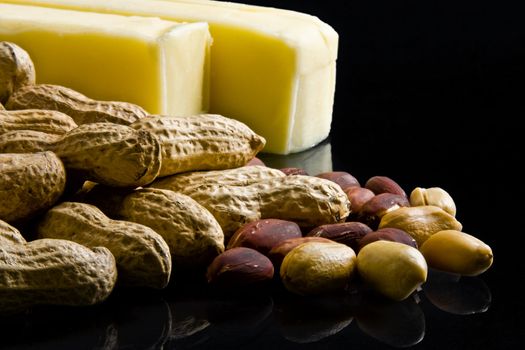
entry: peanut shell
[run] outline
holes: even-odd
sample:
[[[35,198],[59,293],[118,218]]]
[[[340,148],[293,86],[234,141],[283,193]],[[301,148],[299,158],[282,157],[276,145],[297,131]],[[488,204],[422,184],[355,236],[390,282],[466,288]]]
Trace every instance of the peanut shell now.
[[[0,220],[11,222],[27,219],[41,211],[50,207],[57,201],[64,191],[66,179],[66,175],[64,167],[60,159],[53,152],[40,152],[42,153],[17,154],[9,153],[0,155]]]
[[[281,178],[285,176],[280,170],[270,168],[265,166],[253,165],[255,166],[241,167],[223,170],[198,171],[188,172],[160,178],[154,181],[149,187],[168,189],[177,192],[191,193],[192,190],[204,185],[210,185],[214,184],[224,186],[245,186],[268,179],[275,178]]]
[[[0,308],[1,312],[10,311],[15,311],[39,304],[70,305],[90,305],[102,302],[109,296],[114,287],[117,277],[115,259],[108,249],[101,247],[90,249],[72,241],[55,239],[39,239],[25,244],[4,244],[0,245],[0,290]]]
[[[185,267],[197,267],[206,266],[218,255],[224,251],[224,235],[219,224],[210,212],[190,197],[173,191],[151,188],[137,190],[126,196],[123,200],[118,211],[118,217],[125,220],[142,224],[151,228],[163,237],[169,247],[174,264]]]
[[[24,109],[51,109],[59,111],[68,115],[79,125],[91,123],[99,123],[104,122],[124,125],[128,125],[148,115],[146,111],[139,106],[128,102],[112,101],[100,101],[91,99],[80,93],[64,86],[48,84],[37,84],[35,85],[26,85],[16,90],[10,97],[6,104],[6,108],[11,110]]]
[[[6,222],[0,219],[0,245],[11,244],[23,244],[27,243],[25,239],[19,231],[14,227],[10,225]]]
[[[188,117],[154,116],[144,118],[130,125],[137,130],[145,130],[153,133],[160,141],[162,145],[162,167],[160,173],[161,177],[189,171],[223,169],[242,167],[256,155],[264,146],[266,142],[264,138],[256,134],[248,127],[239,121],[214,114],[204,114]]]
[[[187,194],[210,211],[221,225],[227,243],[235,231],[245,224],[260,219],[273,218],[292,221],[303,227],[313,227],[325,224],[343,222],[349,213],[349,203],[345,193],[341,190],[340,186],[328,180],[307,176],[295,175],[272,178],[250,184],[246,186],[233,186],[217,184],[202,185],[196,188],[191,188],[187,191],[181,189],[181,193]]]
[[[108,248],[115,257],[117,265],[120,284],[131,286],[141,286],[155,288],[164,288],[168,283],[171,271],[171,258],[168,246],[161,236],[146,226],[126,221],[111,220],[94,206],[88,204],[71,202],[64,202],[48,211],[38,226],[38,233],[41,238],[49,238],[68,239],[89,247],[102,246]]]
[[[67,168],[81,173],[85,179],[110,186],[121,187],[135,187],[147,185],[153,181],[157,176],[161,167],[160,144],[154,135],[146,131],[139,131],[127,126],[109,123],[93,123],[82,125],[66,134],[53,146],[53,150],[62,160]]]
[[[49,110],[27,109],[29,110],[5,111],[0,111],[0,134],[14,130],[32,130],[54,135],[62,135],[71,130],[77,127],[77,125],[72,118],[65,114],[54,110]]]
[[[44,132],[31,130],[15,130],[0,134],[0,153],[30,153],[43,152],[52,150],[57,142],[61,139],[61,135],[48,134]]]
[[[23,86],[26,85],[31,85],[35,83],[35,70],[34,65],[28,53],[18,45],[10,42],[2,41],[0,44],[0,104],[5,103],[12,94]]]

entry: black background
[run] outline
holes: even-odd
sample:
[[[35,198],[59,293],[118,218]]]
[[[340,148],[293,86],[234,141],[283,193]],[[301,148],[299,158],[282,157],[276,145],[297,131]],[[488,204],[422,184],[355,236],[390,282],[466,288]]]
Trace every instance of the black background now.
[[[438,309],[421,293],[420,307],[425,317],[425,337],[414,347],[421,349],[498,349],[521,348],[525,347],[525,303],[521,284],[525,276],[524,250],[525,176],[520,168],[524,161],[522,119],[525,115],[525,22],[517,1],[395,1],[391,0],[333,1],[288,0],[284,1],[242,1],[246,3],[291,9],[315,15],[334,27],[340,36],[336,94],[330,143],[334,170],[347,170],[362,182],[374,175],[385,175],[397,180],[407,192],[417,186],[425,187],[438,186],[445,189],[454,197],[464,230],[482,239],[493,247],[495,258],[493,267],[479,278],[490,290],[493,299],[487,312],[466,316],[454,315]],[[191,317],[198,319],[206,301],[181,285],[160,294],[146,291],[116,296],[109,305],[86,309],[42,309],[27,317],[2,319],[0,348],[90,349],[94,347],[112,349],[121,348],[134,349],[159,348],[147,339],[155,339],[167,329],[166,306],[171,310],[171,322]],[[354,348],[365,349],[388,348],[393,344],[373,338],[356,326],[356,320],[341,332],[316,342],[301,344],[284,337],[275,318],[283,304],[279,296],[273,299],[273,314],[257,325],[244,318],[249,313],[266,312],[263,306],[266,297],[259,295],[253,299],[254,304],[236,306],[234,299],[214,306],[216,330],[184,339],[172,339],[164,346],[171,349],[208,348],[243,349],[290,348],[299,349]],[[300,309],[314,312],[316,302],[300,304]],[[111,342],[113,332],[120,340]]]
[[[313,14],[332,26],[340,35],[335,105],[330,139],[334,170],[346,170],[363,182],[373,175],[386,175],[395,179],[408,191],[417,186],[425,187],[438,186],[446,189],[455,199],[463,230],[482,239],[493,247],[495,258],[493,268],[481,276],[492,292],[492,305],[484,315],[456,317],[442,314],[432,308],[426,309],[427,331],[424,340],[416,346],[422,348],[508,348],[525,346],[525,307],[523,287],[518,286],[525,277],[523,254],[525,228],[521,223],[524,216],[525,176],[521,168],[525,160],[522,119],[525,114],[525,33],[524,10],[517,1],[401,1],[375,0],[363,1],[246,1],[247,3],[291,9]]]

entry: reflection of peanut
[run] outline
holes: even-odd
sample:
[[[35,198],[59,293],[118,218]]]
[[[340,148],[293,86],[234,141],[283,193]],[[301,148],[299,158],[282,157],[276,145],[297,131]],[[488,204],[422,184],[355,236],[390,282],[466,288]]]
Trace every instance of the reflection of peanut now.
[[[77,127],[77,125],[72,118],[65,114],[54,110],[49,110],[27,109],[29,110],[9,111],[0,111],[0,134],[15,130],[32,130],[54,135],[62,135],[71,130]]]
[[[13,92],[25,85],[33,85],[35,82],[35,69],[32,61],[28,53],[16,44],[3,41],[5,42],[0,42],[0,104],[5,103]]]
[[[169,281],[171,270],[171,258],[168,246],[161,236],[148,227],[131,222],[111,220],[95,207],[87,204],[71,202],[64,202],[48,211],[38,228],[39,236],[43,238],[55,238],[71,240],[89,247],[104,246],[112,252],[116,259],[120,283],[127,285],[161,288],[165,287]]]
[[[0,221],[0,277],[0,311],[6,311],[22,309],[36,304],[89,305],[98,303],[106,299],[113,289],[117,276],[117,272],[114,258],[108,249],[101,247],[90,249],[72,241],[53,239],[40,239],[27,243],[16,229]]]
[[[340,186],[328,180],[307,176],[296,175],[266,179],[246,186],[224,186],[220,184],[203,184],[196,188],[190,188],[187,192],[181,188],[180,192],[188,195],[209,210],[215,217],[223,229],[227,242],[234,232],[246,223],[265,218],[274,218],[292,221],[304,227],[311,227],[344,221],[349,213],[349,203],[345,193],[341,190]]]
[[[17,221],[28,218],[42,210],[50,207],[56,202],[63,192],[65,187],[66,175],[64,167],[59,158],[53,152],[41,152],[43,153],[25,154],[11,154],[13,153],[0,154],[0,219],[9,222]]]
[[[131,103],[115,101],[100,101],[91,99],[80,93],[68,88],[59,85],[43,84],[27,85],[16,90],[11,96],[5,106],[9,110],[28,109],[53,109],[64,113],[73,118],[78,125],[92,123],[108,122],[117,124],[128,125],[146,116],[147,112],[137,105]]]
[[[160,141],[162,145],[162,168],[159,176],[165,176],[188,171],[201,170],[226,169],[243,166],[255,156],[265,145],[265,139],[255,133],[248,127],[239,121],[218,115],[206,114],[189,117],[152,116],[139,120],[131,125],[134,129],[152,132]]]
[[[136,187],[148,184],[154,180],[158,174],[161,164],[160,151],[160,144],[154,135],[146,131],[137,131],[127,126],[108,123],[93,123],[80,126],[61,136],[30,130],[17,130],[0,135],[0,152],[25,153],[47,150],[52,150],[59,156],[68,170],[72,170],[86,179],[111,186],[122,187]]]

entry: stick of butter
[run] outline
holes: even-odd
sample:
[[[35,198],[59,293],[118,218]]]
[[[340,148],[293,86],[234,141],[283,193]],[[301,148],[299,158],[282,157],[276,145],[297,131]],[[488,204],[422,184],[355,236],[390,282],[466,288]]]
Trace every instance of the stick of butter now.
[[[67,86],[96,99],[125,101],[138,104],[151,113],[176,114],[195,114],[207,110],[209,82],[208,61],[211,39],[207,23],[178,24],[173,22],[149,17],[135,17],[74,11],[22,5],[0,4],[0,40],[14,42],[26,50],[34,61],[37,81]]]
[[[310,148],[324,139],[330,132],[335,84],[335,75],[338,41],[338,35],[330,26],[313,16],[286,10],[212,1],[170,0],[11,0],[3,1],[98,12],[146,16],[156,16],[169,20],[193,22],[198,21],[208,21],[213,39],[211,58],[210,112],[222,114],[242,121],[268,140],[264,152],[285,154]]]

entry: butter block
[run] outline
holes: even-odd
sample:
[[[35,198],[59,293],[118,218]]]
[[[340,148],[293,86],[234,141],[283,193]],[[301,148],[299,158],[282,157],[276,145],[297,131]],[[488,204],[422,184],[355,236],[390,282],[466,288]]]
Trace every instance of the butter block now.
[[[240,120],[267,139],[267,144],[263,152],[286,154],[308,149],[326,138],[330,130],[336,75],[336,63],[338,44],[338,35],[330,26],[314,16],[287,10],[213,1],[195,0],[41,0],[10,0],[13,2],[70,9],[128,15],[155,16],[168,20],[191,22],[202,21],[208,22],[213,40],[211,54],[210,111]]]
[[[209,51],[211,37],[206,23],[181,24],[156,18],[93,13],[41,7],[0,3],[0,40],[13,42],[27,50],[35,64],[37,83],[49,83],[63,85],[74,89],[94,99],[127,101],[138,104],[152,114],[174,114],[179,115],[196,114],[208,109],[209,69]]]

